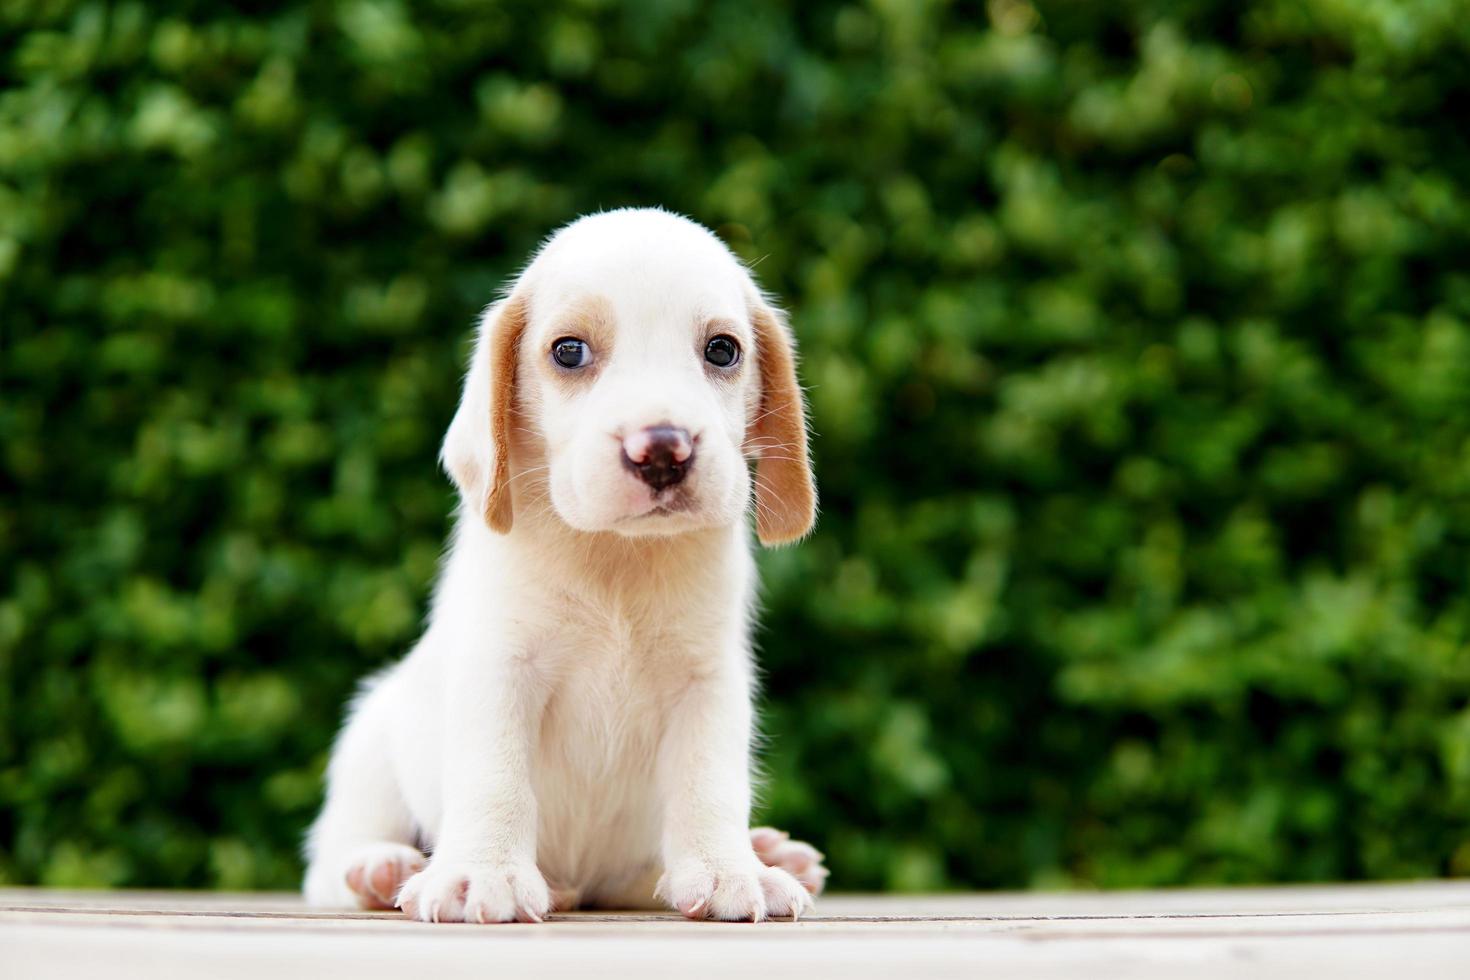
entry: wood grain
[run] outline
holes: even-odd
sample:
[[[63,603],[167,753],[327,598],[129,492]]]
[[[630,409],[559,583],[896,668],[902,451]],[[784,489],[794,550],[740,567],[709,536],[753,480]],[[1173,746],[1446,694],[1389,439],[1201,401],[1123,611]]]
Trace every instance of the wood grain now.
[[[701,977],[1036,977],[1045,978],[1164,977],[1197,980],[1230,977],[1440,977],[1470,980],[1470,883],[1435,882],[1414,884],[1103,893],[1053,893],[824,897],[815,914],[797,923],[727,924],[687,922],[673,915],[590,913],[560,914],[544,925],[432,926],[408,921],[396,913],[333,913],[306,909],[294,895],[163,892],[72,892],[0,888],[0,980],[59,978],[141,978],[432,977]]]

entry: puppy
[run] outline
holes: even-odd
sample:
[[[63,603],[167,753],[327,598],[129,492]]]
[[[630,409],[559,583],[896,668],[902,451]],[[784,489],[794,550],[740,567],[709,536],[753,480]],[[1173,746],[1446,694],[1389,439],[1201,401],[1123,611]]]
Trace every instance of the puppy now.
[[[552,909],[673,907],[688,917],[753,921],[801,914],[827,877],[818,852],[769,828],[750,829],[753,674],[750,634],[756,581],[746,517],[753,504],[757,536],[767,546],[796,541],[814,524],[816,502],[791,336],[741,263],[707,229],[661,210],[620,210],[581,218],[550,238],[502,299],[483,314],[460,405],[445,439],[441,457],[462,501],[425,634],[407,658],[365,686],[333,751],[324,808],[309,834],[305,896],[316,905],[396,906],[423,921],[537,922]]]

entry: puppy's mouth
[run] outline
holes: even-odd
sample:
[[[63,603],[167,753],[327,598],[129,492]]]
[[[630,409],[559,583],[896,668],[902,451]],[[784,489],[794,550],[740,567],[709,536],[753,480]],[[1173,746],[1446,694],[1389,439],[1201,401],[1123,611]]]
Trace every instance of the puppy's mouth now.
[[[652,519],[665,518],[686,514],[695,509],[696,505],[688,493],[671,489],[651,494],[647,508],[625,516],[619,519],[619,523]]]
[[[655,495],[655,506],[652,512],[665,515],[684,513],[695,508],[695,502],[690,494],[682,491],[668,490]]]

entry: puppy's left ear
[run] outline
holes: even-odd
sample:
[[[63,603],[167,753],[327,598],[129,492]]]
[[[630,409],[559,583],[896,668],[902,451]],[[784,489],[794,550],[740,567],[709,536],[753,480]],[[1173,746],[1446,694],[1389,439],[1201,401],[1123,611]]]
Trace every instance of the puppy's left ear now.
[[[459,407],[449,427],[441,453],[443,465],[459,489],[463,506],[470,512],[482,516],[486,524],[495,532],[506,533],[512,528],[513,516],[508,453],[517,381],[516,372],[519,344],[527,321],[527,305],[522,297],[513,296],[489,308],[483,315]]]
[[[808,453],[805,399],[796,374],[794,343],[784,317],[758,296],[751,303],[750,314],[755,333],[761,394],[757,415],[746,437],[756,461],[757,534],[760,542],[768,547],[787,543],[803,538],[815,524],[817,508],[816,490]]]

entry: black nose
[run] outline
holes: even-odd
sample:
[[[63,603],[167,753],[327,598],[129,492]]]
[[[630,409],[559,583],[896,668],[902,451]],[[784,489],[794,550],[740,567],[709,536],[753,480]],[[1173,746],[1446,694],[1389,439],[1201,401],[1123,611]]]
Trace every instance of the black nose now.
[[[622,457],[624,465],[632,470],[656,492],[683,481],[694,460],[693,443],[687,430],[670,426],[657,426],[647,428],[625,438]]]

